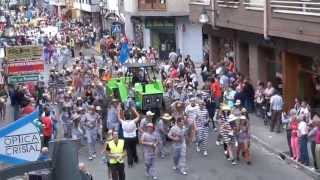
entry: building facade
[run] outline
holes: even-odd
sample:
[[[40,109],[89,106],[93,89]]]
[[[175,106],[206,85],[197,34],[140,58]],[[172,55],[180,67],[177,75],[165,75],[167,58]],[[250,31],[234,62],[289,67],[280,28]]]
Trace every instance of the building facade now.
[[[123,0],[121,3],[121,12],[123,13],[125,21],[125,32],[129,39],[133,39],[137,46],[145,48],[151,47],[156,48],[159,53],[160,58],[164,59],[168,58],[168,54],[173,51],[179,53],[184,56],[188,54],[196,61],[202,61],[202,48],[203,44],[202,37],[202,28],[200,24],[196,23],[194,24],[189,21],[189,0]]]
[[[85,24],[92,24],[94,27],[99,28],[101,27],[101,20],[99,4],[100,1],[98,0],[73,0],[73,18]]]
[[[320,2],[315,0],[288,0],[284,1],[264,0],[201,0],[190,2],[191,15],[189,19],[193,22],[198,22],[201,14],[206,13],[210,20],[208,24],[203,25],[204,32],[208,37],[211,64],[217,62],[231,49],[239,71],[251,80],[254,84],[260,81],[270,81],[282,91],[286,104],[286,109],[293,106],[295,96],[296,97],[307,100],[313,108],[319,108],[320,96],[320,55],[319,51],[320,47]]]

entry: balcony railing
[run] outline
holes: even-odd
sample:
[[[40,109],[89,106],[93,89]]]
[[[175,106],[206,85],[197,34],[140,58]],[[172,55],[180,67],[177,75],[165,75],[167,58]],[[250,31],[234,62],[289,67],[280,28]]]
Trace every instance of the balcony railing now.
[[[311,16],[315,16],[320,17],[320,4],[319,0],[275,0],[271,1],[271,7],[273,12],[278,13],[291,14],[298,15]]]
[[[138,9],[141,10],[166,10],[167,6],[166,8],[166,0],[138,0]]]
[[[239,8],[240,2],[240,0],[218,0],[217,3],[219,7],[232,8]]]
[[[245,0],[243,3],[245,7],[245,9],[250,10],[263,11],[264,9],[265,0]]]

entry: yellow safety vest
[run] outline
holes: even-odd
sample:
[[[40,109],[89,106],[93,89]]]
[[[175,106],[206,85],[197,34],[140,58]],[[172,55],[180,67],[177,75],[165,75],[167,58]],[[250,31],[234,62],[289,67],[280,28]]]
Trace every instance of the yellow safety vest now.
[[[119,139],[117,145],[115,144],[114,140],[110,141],[108,144],[110,149],[110,153],[113,154],[123,154],[124,152],[124,140]],[[110,158],[110,161],[109,159],[110,164],[123,163],[123,158],[120,159]]]

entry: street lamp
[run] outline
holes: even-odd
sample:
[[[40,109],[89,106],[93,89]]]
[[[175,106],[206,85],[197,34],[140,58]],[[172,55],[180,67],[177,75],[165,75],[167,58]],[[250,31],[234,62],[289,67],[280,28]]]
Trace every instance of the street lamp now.
[[[206,10],[204,8],[203,10],[199,17],[199,22],[202,24],[207,24],[209,21],[209,17]]]

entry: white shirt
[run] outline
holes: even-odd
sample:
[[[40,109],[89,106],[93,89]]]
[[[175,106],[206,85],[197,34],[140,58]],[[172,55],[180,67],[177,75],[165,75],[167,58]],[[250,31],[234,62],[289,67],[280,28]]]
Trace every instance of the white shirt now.
[[[284,105],[282,97],[280,95],[276,94],[277,95],[273,95],[270,100],[270,106],[271,110],[274,110],[279,111],[283,109],[283,103]]]
[[[132,138],[136,137],[136,132],[137,128],[136,124],[134,120],[120,120],[122,125],[123,130],[123,134],[124,138]]]
[[[304,121],[300,121],[298,125],[299,137],[301,137],[303,135],[307,135],[308,131],[307,133],[307,123]]]

